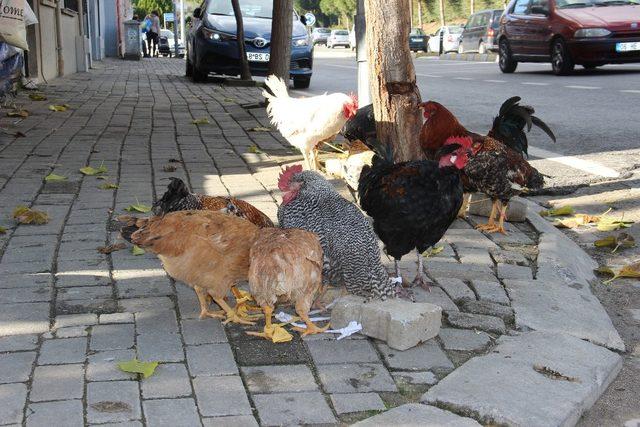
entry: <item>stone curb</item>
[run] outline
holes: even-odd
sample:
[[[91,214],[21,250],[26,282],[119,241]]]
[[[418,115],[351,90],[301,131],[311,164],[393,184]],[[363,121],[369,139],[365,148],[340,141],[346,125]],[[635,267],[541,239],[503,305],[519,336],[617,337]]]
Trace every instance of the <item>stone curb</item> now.
[[[440,55],[439,59],[452,60],[464,61],[487,62],[497,62],[498,55],[494,53],[478,54],[480,53],[448,53],[446,54]]]

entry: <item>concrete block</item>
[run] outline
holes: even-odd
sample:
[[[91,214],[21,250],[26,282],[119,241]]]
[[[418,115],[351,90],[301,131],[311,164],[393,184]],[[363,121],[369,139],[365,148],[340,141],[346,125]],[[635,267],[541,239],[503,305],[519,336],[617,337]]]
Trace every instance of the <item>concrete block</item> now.
[[[192,394],[191,386],[189,376],[185,366],[186,365],[174,363],[160,363],[157,368],[154,375],[141,382],[142,395],[144,399],[169,398],[173,398],[187,396]]]
[[[187,345],[195,345],[213,343],[222,343],[227,342],[227,338],[224,329],[220,320],[209,318],[204,319],[190,319],[182,320],[181,323],[184,340]]]
[[[495,281],[476,280],[472,280],[471,283],[472,288],[476,291],[479,299],[506,305],[510,305],[510,301],[504,288],[499,282]]]
[[[37,348],[38,342],[38,335],[32,334],[34,335],[9,335],[11,336],[0,337],[0,353],[16,351],[33,350]]]
[[[55,336],[58,338],[73,338],[84,337],[88,336],[87,327],[81,326],[71,327],[61,328],[55,331]]]
[[[136,420],[141,418],[141,414],[138,381],[110,381],[108,382],[92,382],[87,384],[87,412],[86,416],[89,423],[101,423],[118,422],[130,420]]]
[[[488,315],[501,318],[505,321],[511,321],[514,317],[514,313],[512,308],[508,306],[484,300],[476,301],[467,300],[461,303],[461,309],[466,312],[476,314]]]
[[[87,337],[81,337],[79,338],[57,339],[49,340],[45,340],[42,345],[38,359],[38,364],[42,365],[72,363],[83,363],[86,357],[85,352],[86,354]]]
[[[28,380],[31,372],[32,365],[36,357],[36,352],[20,352],[18,353],[10,353],[0,354],[0,383],[4,383],[23,382]]]
[[[71,399],[78,399],[83,397],[84,375],[84,370],[82,365],[76,364],[71,365],[38,366],[35,370],[33,376],[32,390],[30,396],[30,400],[35,402],[40,401]]]
[[[400,385],[403,383],[407,384],[416,385],[433,385],[437,383],[438,379],[435,374],[429,371],[425,371],[423,372],[392,372],[392,375],[395,381]]]
[[[301,425],[322,424],[334,424],[336,421],[334,415],[320,392],[305,392],[301,393],[287,393],[255,395],[253,398],[259,416],[263,426]]]
[[[95,352],[89,355],[88,358],[86,377],[88,381],[102,381],[125,380],[135,378],[134,374],[127,373],[120,370],[117,366],[118,362],[132,360],[135,356],[135,350],[131,349],[127,350],[114,350]]]
[[[503,279],[528,280],[533,280],[533,274],[531,268],[527,266],[522,266],[506,264],[497,264],[497,274],[498,278]]]
[[[475,193],[471,195],[469,210],[469,214],[487,217],[489,216],[492,206],[492,201],[488,196],[482,193]],[[511,222],[523,222],[526,220],[527,210],[527,204],[520,197],[515,197],[510,200],[507,211],[507,220]]]
[[[389,367],[394,370],[413,371],[425,371],[429,370],[442,374],[446,374],[454,369],[454,365],[448,358],[446,354],[435,340],[431,340],[405,351],[400,351],[392,349],[383,344],[379,344],[378,347]]]
[[[378,355],[369,340],[343,340],[337,341],[338,340],[324,341],[319,340],[307,342],[307,346],[316,365],[323,364],[346,363],[355,363],[359,362],[368,363],[381,363]]]
[[[343,328],[351,321],[356,321],[362,324],[363,328],[361,332],[365,335],[385,341],[390,347],[400,350],[405,350],[415,346],[419,343],[430,339],[437,335],[441,325],[441,317],[442,309],[438,306],[426,303],[413,303],[398,299],[391,299],[384,301],[374,301],[364,302],[362,298],[354,296],[347,296],[339,299],[332,311],[331,322],[333,328]]]
[[[134,344],[134,324],[114,324],[112,325],[99,325],[92,327],[90,346],[90,350],[101,350],[124,349],[131,348]]]
[[[253,416],[249,415],[245,415],[241,416],[227,416],[223,417],[201,418],[204,427],[259,427],[258,423]]]
[[[330,397],[334,408],[337,414],[341,414],[359,412],[377,410],[385,410],[386,406],[378,394],[374,393],[351,393],[347,394],[332,394]]]
[[[193,376],[214,375],[238,375],[238,370],[230,345],[226,344],[212,344],[197,346],[186,346],[187,359],[191,375]]]
[[[23,414],[27,393],[27,389],[24,384],[17,383],[13,384],[6,384],[0,385],[0,422],[21,425],[23,418]]]
[[[475,300],[476,298],[474,292],[461,280],[456,278],[438,277],[434,278],[438,284],[449,296],[453,301],[458,302],[468,299],[471,300]]]
[[[318,386],[310,369],[305,365],[285,365],[283,366],[269,366],[243,367],[242,370],[248,390],[252,393],[296,392],[309,391],[314,391],[318,390]]]
[[[572,426],[577,424],[583,412],[592,405],[620,371],[622,364],[622,357],[606,349],[566,334],[539,332],[530,332],[515,336],[502,336],[490,354],[473,358],[445,378],[423,395],[421,401],[445,407],[454,407],[461,413],[471,413],[488,425],[531,426]],[[563,376],[547,375],[541,368],[545,367]]]
[[[499,318],[487,315],[473,314],[458,312],[448,312],[447,317],[448,323],[455,327],[465,329],[477,329],[491,333],[504,334],[506,331],[506,327],[503,320]]]
[[[201,376],[195,378],[193,382],[196,397],[202,416],[210,416],[215,417],[237,415],[251,415],[252,411],[242,382],[239,376],[215,376],[213,377]]]
[[[356,364],[345,364],[323,365],[317,366],[318,374],[326,392],[331,393],[381,392],[396,392],[397,388],[392,378],[389,373],[382,364],[358,363]]]
[[[27,411],[26,426],[31,427],[68,426],[81,426],[84,424],[83,415],[83,406],[81,400],[67,400],[63,401],[35,403],[31,403]]]
[[[430,406],[414,403],[402,405],[383,413],[366,419],[352,425],[360,427],[385,427],[393,425],[414,426],[425,426],[478,427],[481,425],[471,418],[462,417],[450,412]]]
[[[490,336],[485,332],[462,329],[442,328],[439,335],[445,350],[464,351],[478,351],[484,349],[491,341]]]
[[[183,398],[181,399],[170,399],[148,400],[144,401],[143,405],[147,427],[187,427],[200,425],[200,418],[193,398]]]
[[[104,314],[100,315],[99,320],[99,324],[123,323],[134,323],[134,317],[133,313],[110,313],[108,314]]]

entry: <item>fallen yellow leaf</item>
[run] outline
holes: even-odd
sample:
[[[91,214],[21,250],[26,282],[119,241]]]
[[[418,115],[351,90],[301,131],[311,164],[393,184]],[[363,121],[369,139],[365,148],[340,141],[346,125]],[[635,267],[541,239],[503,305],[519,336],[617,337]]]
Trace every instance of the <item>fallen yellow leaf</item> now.
[[[110,183],[105,183],[97,187],[103,190],[117,189],[120,187],[116,184]]]
[[[36,101],[43,101],[47,100],[47,98],[44,94],[38,93],[31,93],[29,96],[30,99]]]
[[[257,126],[257,127],[250,128],[249,131],[256,132],[268,132],[272,131],[272,129],[268,127]]]
[[[623,266],[617,269],[607,266],[599,267],[596,271],[604,274],[613,275],[612,278],[603,282],[604,284],[608,284],[619,278],[640,278],[640,260],[633,263]]]
[[[121,250],[127,247],[125,243],[117,243],[111,245],[99,247],[98,246],[97,251],[103,254],[109,254],[115,251]]]
[[[69,106],[70,105],[64,104],[62,105],[49,105],[49,110],[59,112],[64,112],[68,110]]]
[[[626,233],[621,233],[616,236],[608,236],[602,239],[598,240],[594,242],[594,246],[599,247],[613,247],[612,253],[616,252],[620,248],[624,249],[634,247],[636,246],[634,237]]]
[[[85,175],[92,176],[107,173],[108,171],[107,167],[102,164],[97,168],[95,168],[91,166],[86,166],[82,168],[79,169],[80,172]]]
[[[250,153],[257,154],[261,154],[262,152],[256,145],[252,145],[248,147],[248,152]]]
[[[8,112],[5,114],[9,117],[16,117],[27,118],[30,114],[28,110],[22,109],[15,109],[13,110]]]
[[[153,375],[159,363],[155,361],[149,362],[145,362],[134,359],[124,362],[118,362],[117,367],[124,372],[130,373],[141,374],[145,379]]]
[[[143,249],[136,245],[135,244],[132,248],[131,252],[134,256],[138,256],[146,254],[145,253],[144,249]]]
[[[444,248],[444,246],[435,246],[433,247],[428,249],[422,253],[422,256],[426,258],[436,255],[442,252]]]
[[[51,173],[51,174],[48,175],[43,179],[47,182],[57,182],[66,181],[67,179],[67,177]]]
[[[14,208],[13,217],[16,221],[22,224],[34,224],[41,225],[49,222],[49,218],[48,214],[42,211],[34,210],[23,205]]]
[[[125,210],[129,212],[132,212],[147,213],[151,211],[151,207],[140,203],[136,203],[136,204],[129,205]]]
[[[210,123],[208,119],[206,118],[198,118],[200,119],[196,119],[192,120],[192,124],[199,125],[209,124]]]
[[[567,205],[562,207],[551,209],[541,211],[539,214],[544,217],[549,216],[559,216],[572,215],[576,212],[572,206]]]
[[[0,234],[6,234],[7,230],[5,227],[1,226],[0,227]]]

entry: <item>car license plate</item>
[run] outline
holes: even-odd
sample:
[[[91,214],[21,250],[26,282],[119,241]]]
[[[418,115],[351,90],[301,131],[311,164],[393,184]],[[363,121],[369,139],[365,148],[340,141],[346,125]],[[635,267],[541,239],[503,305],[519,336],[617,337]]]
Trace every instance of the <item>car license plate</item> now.
[[[268,53],[261,53],[247,52],[247,58],[249,61],[260,62],[269,62],[270,58],[270,54]]]
[[[616,43],[616,51],[619,52],[640,51],[640,42],[624,42],[620,43]]]

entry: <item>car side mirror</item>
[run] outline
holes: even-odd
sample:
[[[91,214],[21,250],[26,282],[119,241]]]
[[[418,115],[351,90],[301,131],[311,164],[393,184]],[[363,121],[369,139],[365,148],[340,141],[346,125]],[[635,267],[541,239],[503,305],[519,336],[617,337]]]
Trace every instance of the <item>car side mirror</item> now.
[[[304,25],[306,26],[307,24],[307,20],[305,16],[303,15],[301,16],[300,17],[300,22]]]
[[[202,12],[200,7],[196,7],[193,12],[193,16],[196,18],[199,18]]]
[[[549,16],[549,11],[547,8],[539,6],[533,6],[531,9],[531,14],[541,15],[545,16]]]

